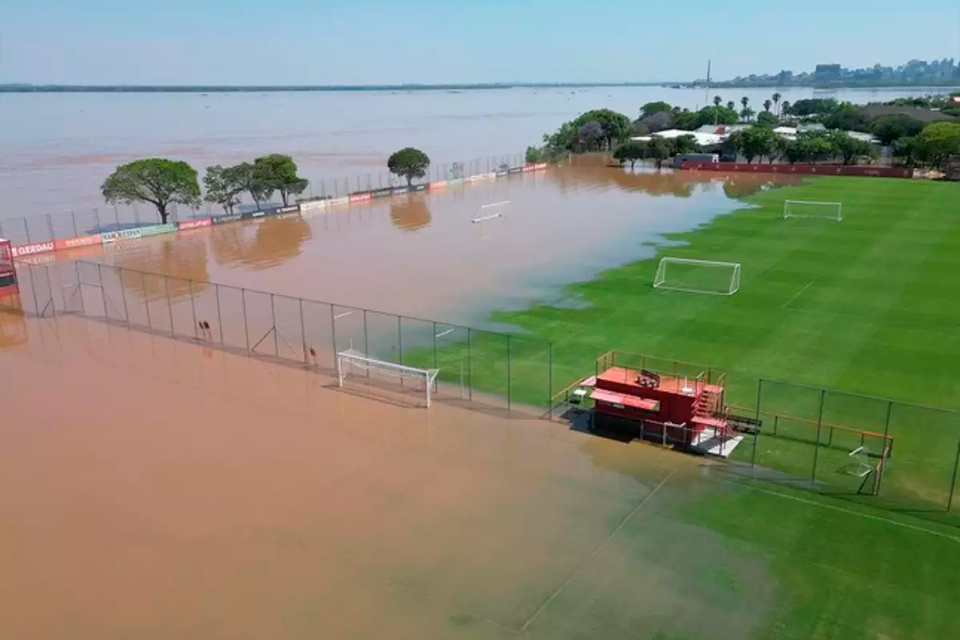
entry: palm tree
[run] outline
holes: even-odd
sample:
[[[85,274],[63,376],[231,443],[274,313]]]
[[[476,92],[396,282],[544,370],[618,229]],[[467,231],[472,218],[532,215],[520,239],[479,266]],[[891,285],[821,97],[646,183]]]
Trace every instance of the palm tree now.
[[[769,112],[771,107],[773,103],[770,99],[766,99],[763,103],[764,111]]]
[[[755,111],[749,107],[744,107],[740,113],[741,118],[744,122],[748,122],[753,115],[754,115]]]
[[[726,105],[728,109],[733,110],[735,109],[735,105],[734,101],[728,101]]]
[[[783,100],[781,113],[786,113],[788,112],[791,105],[789,101],[784,101]]]
[[[778,115],[780,114],[779,109],[779,103],[782,97],[780,93],[776,92],[772,95],[772,99],[777,108],[776,109],[776,114]]]
[[[722,98],[718,95],[713,97],[713,104],[718,107],[722,104]]]
[[[718,95],[713,97],[713,103],[715,106],[715,126],[718,125],[719,119],[719,108],[722,102],[722,98]]]
[[[740,101],[743,108],[745,110],[748,106],[749,102],[749,98],[745,96],[743,96]]]

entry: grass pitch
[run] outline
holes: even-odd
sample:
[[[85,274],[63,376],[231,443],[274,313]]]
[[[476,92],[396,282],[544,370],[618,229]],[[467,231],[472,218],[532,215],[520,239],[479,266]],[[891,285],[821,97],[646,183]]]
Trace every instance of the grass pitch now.
[[[536,339],[553,342],[554,391],[593,371],[595,356],[612,348],[711,365],[729,371],[728,402],[753,407],[759,378],[770,378],[960,410],[960,184],[884,179],[825,177],[747,197],[744,208],[693,231],[668,237],[679,244],[663,248],[656,257],[612,269],[568,288],[583,304],[574,309],[540,305],[524,311],[494,314],[494,320],[519,326],[530,336],[528,345],[517,339],[512,346],[512,399],[542,404],[547,394],[547,356]],[[944,513],[960,432],[957,416],[900,408],[892,434],[896,444],[881,491],[916,514],[947,523],[947,529],[888,510],[878,517],[916,523],[892,528],[871,516],[841,515],[830,498],[788,489],[789,497],[750,493],[686,506],[684,516],[723,534],[734,543],[771,558],[779,583],[776,610],[759,638],[911,638],[952,636],[960,632],[960,578],[957,571],[960,506]],[[731,298],[656,290],[651,287],[660,257],[668,256],[741,263],[741,290]],[[471,378],[476,386],[503,393],[503,340],[479,335],[474,340]],[[810,468],[813,446],[784,439],[761,439],[757,464],[799,474]],[[784,199],[843,202],[843,221],[782,217]],[[872,405],[859,415],[855,401],[839,410],[854,427],[882,431],[883,418]],[[462,353],[453,349],[442,352],[442,360],[462,360]],[[822,460],[821,466],[841,461],[843,454]]]

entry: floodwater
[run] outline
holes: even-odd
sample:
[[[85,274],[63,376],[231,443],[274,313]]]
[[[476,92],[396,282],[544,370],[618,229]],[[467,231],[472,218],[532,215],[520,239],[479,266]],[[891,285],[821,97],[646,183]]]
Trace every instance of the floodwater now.
[[[706,105],[719,93],[725,102],[746,96],[757,109],[774,89],[740,89],[702,90],[655,87],[600,87],[443,91],[376,91],[309,93],[121,94],[0,94],[0,220],[30,215],[76,211],[105,206],[98,188],[118,164],[145,157],[169,157],[188,161],[202,174],[206,166],[233,164],[269,153],[291,154],[301,167],[301,174],[313,181],[386,172],[386,158],[400,147],[413,146],[424,149],[436,164],[519,153],[568,120],[589,109],[610,108],[636,118],[642,104],[660,99],[691,110]],[[949,88],[912,88],[816,90],[810,88],[780,89],[784,101],[816,96],[860,103],[888,100],[900,96],[947,92]]]
[[[697,459],[648,446],[597,439],[545,420],[497,416],[438,403],[427,412],[356,384],[337,390],[332,380],[303,371],[68,315],[40,321],[0,311],[3,328],[0,446],[0,636],[22,640],[72,638],[122,639],[401,638],[627,638],[641,631],[734,640],[749,636],[768,613],[773,587],[762,556],[744,556],[713,533],[672,521],[671,506],[703,494],[709,466]],[[721,572],[739,582],[734,608],[726,585],[701,578]]]
[[[106,246],[102,258],[107,264],[198,281],[207,281],[366,308],[478,326],[492,310],[523,308],[535,300],[564,304],[578,304],[564,298],[564,285],[593,278],[599,271],[653,255],[664,234],[688,230],[744,205],[735,198],[775,185],[770,176],[741,175],[732,177],[668,171],[635,173],[608,165],[602,157],[579,158],[577,164],[449,189],[439,193],[421,193],[378,200],[372,204],[330,211],[304,220],[298,216],[228,224],[184,235],[160,236]],[[471,222],[493,210],[482,206],[506,201],[502,216],[479,223]],[[778,185],[797,181],[796,177],[776,178]]]

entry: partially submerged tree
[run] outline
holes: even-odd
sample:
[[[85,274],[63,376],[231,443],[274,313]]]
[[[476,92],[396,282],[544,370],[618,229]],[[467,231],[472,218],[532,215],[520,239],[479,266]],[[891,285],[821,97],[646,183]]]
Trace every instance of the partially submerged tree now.
[[[647,152],[649,157],[656,160],[656,165],[658,170],[662,168],[663,160],[669,157],[670,151],[668,144],[664,139],[654,136],[648,144],[648,148]]]
[[[692,135],[681,135],[670,141],[670,149],[674,155],[680,155],[697,153],[702,150],[696,140],[696,137]]]
[[[263,188],[268,189],[271,194],[274,190],[280,193],[283,205],[288,206],[290,195],[298,195],[304,191],[309,184],[308,180],[302,178],[297,175],[297,166],[291,156],[280,154],[272,154],[257,158],[254,162],[255,181]]]
[[[421,178],[425,176],[426,172],[430,165],[430,160],[426,153],[416,148],[408,147],[400,150],[391,155],[387,163],[389,171],[394,174],[406,178],[409,187],[411,185],[414,178]]]
[[[224,167],[216,165],[207,168],[203,181],[206,193],[204,197],[205,201],[221,205],[227,214],[232,214],[234,206],[240,203],[239,196],[245,189],[236,167]]]
[[[261,204],[272,196],[275,189],[262,179],[254,164],[245,162],[231,168],[238,183],[242,188],[241,190],[249,193],[254,201],[258,210],[261,210]]]
[[[112,204],[120,203],[147,202],[155,205],[162,223],[167,223],[171,204],[182,204],[197,208],[200,204],[200,190],[197,171],[186,162],[159,158],[149,158],[132,162],[118,167],[102,184],[101,191],[106,201]]]
[[[585,148],[586,151],[590,151],[599,146],[600,141],[604,139],[604,133],[602,125],[594,121],[583,124],[578,131],[578,145],[581,149]]]
[[[641,141],[629,141],[619,146],[614,152],[613,157],[620,162],[621,165],[626,162],[630,163],[631,170],[634,168],[636,161],[643,159],[646,156],[648,144]]]

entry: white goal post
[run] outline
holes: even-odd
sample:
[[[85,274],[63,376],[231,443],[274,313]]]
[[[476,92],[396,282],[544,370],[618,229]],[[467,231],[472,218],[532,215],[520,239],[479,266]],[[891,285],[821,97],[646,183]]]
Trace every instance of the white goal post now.
[[[806,201],[796,200],[784,200],[783,219],[790,218],[812,218],[842,221],[842,202],[836,202]]]
[[[741,267],[740,263],[714,261],[671,257],[665,257],[660,260],[653,284],[653,288],[714,295],[733,295],[740,289]]]
[[[426,407],[431,407],[431,389],[440,369],[422,369],[372,358],[361,352],[353,349],[337,352],[336,362],[339,387],[343,387],[344,379],[355,369],[380,373],[387,376],[402,378],[410,378],[423,382]]]
[[[511,203],[508,199],[504,201],[496,202],[482,205],[480,208],[479,215],[476,217],[471,219],[471,223],[476,224],[480,224],[486,221],[502,218],[505,214],[506,207]]]

